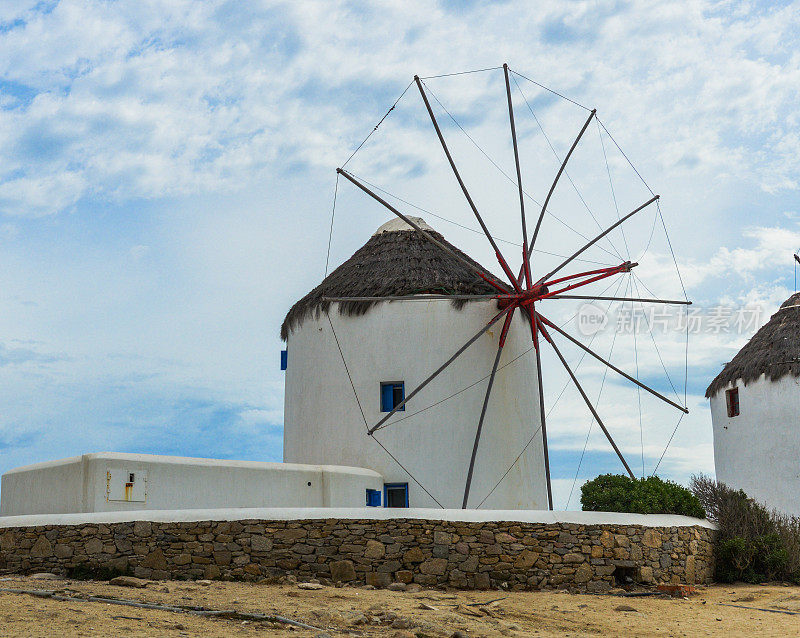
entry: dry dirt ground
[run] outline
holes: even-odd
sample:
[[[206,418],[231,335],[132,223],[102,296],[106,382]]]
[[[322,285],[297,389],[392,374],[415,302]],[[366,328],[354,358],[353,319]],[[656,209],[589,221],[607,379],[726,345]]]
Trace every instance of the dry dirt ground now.
[[[327,587],[317,590],[300,589],[296,584],[275,585],[200,581],[149,582],[145,588],[121,587],[98,581],[51,580],[14,576],[0,578],[0,636],[171,636],[286,636],[332,638],[344,635],[388,638],[532,636],[693,636],[714,635],[737,636],[800,636],[800,587],[735,585],[701,588],[689,598],[627,597],[619,595],[578,595],[561,592],[446,591],[424,590],[415,593],[347,587]],[[130,600],[138,602],[282,616],[316,627],[308,630],[270,621],[201,617],[187,613],[157,610],[87,600],[88,596]],[[61,600],[8,592],[4,589],[47,590],[69,599]]]

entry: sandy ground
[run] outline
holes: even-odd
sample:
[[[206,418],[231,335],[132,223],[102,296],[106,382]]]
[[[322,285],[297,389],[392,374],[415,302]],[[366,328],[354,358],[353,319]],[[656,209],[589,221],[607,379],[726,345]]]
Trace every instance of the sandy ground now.
[[[217,582],[152,582],[142,589],[114,586],[98,581],[43,580],[14,576],[0,578],[0,588],[48,590],[70,598],[67,602],[0,591],[0,636],[287,636],[331,638],[346,635],[388,638],[449,637],[460,631],[469,638],[504,636],[691,636],[714,635],[737,636],[800,636],[800,587],[733,585],[701,588],[689,598],[625,597],[618,595],[577,595],[555,592],[467,592],[428,590],[413,593],[348,587],[302,590],[296,584],[278,585]],[[275,623],[223,618],[204,618],[189,614],[147,609],[85,600],[88,595],[152,603],[284,616],[319,628],[310,630]],[[727,606],[722,603],[799,613],[795,615]]]

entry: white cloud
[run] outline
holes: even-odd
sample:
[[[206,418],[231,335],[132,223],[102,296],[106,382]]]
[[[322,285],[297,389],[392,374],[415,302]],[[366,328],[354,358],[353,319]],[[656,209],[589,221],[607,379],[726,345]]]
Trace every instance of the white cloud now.
[[[142,2],[128,7],[64,0],[47,11],[30,10],[8,15],[25,21],[0,36],[0,76],[39,93],[30,103],[0,112],[0,130],[7,183],[16,184],[17,197],[8,200],[6,212],[39,214],[63,210],[81,196],[150,197],[178,193],[226,191],[276,168],[273,163],[308,162],[330,168],[369,127],[413,72],[434,73],[512,61],[512,66],[601,109],[601,114],[635,157],[642,159],[651,174],[663,171],[732,177],[775,191],[794,188],[800,143],[791,131],[800,114],[795,97],[800,75],[800,56],[796,55],[795,5],[767,10],[743,9],[734,17],[713,3],[680,4],[669,2],[622,5],[608,11],[591,2],[539,4],[535,11],[517,3],[490,4],[456,16],[426,3],[388,3],[379,12],[369,5],[339,5],[309,1],[289,4],[206,2]],[[476,75],[473,82],[458,85],[460,101],[468,108],[484,104],[490,88]],[[43,206],[41,194],[67,170],[76,173],[68,193]],[[555,138],[573,134],[555,127]]]

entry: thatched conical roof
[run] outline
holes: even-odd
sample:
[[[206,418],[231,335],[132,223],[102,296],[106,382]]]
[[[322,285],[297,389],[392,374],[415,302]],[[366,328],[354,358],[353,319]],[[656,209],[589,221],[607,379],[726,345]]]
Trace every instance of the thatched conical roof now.
[[[463,263],[400,220],[393,220],[380,227],[367,243],[331,273],[315,288],[291,307],[281,327],[281,336],[283,340],[307,318],[328,311],[331,302],[324,301],[324,297],[392,296],[418,294],[494,294],[495,289],[479,277]],[[339,302],[339,314],[352,316],[365,314],[377,301]],[[431,235],[485,272],[489,272],[449,242],[419,218],[411,218]],[[453,299],[455,307],[462,307],[463,303]]]
[[[740,378],[746,384],[757,379],[763,374],[771,381],[775,381],[787,375],[800,376],[800,293],[794,293],[781,307],[725,367],[709,386],[705,396],[710,397]]]

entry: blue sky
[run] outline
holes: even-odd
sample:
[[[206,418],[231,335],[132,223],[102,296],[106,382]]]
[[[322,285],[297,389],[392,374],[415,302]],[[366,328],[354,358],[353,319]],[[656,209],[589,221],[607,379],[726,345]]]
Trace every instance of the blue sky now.
[[[793,290],[791,252],[800,248],[798,3],[660,2],[423,3],[419,2],[86,2],[2,2],[0,13],[0,472],[26,463],[103,450],[267,460],[281,460],[283,380],[279,367],[279,324],[291,304],[318,283],[324,272],[335,172],[415,75],[434,75],[503,64],[593,108],[657,193],[689,294],[699,308],[758,306],[764,320]],[[474,227],[412,89],[351,164],[352,171],[433,212]],[[692,472],[713,471],[710,420],[704,387],[749,335],[704,333],[691,337],[687,397],[691,413],[681,424],[658,472],[684,482]],[[523,92],[558,153],[566,152],[586,113],[519,78],[521,93],[515,91],[526,186],[533,197],[542,199],[557,165],[524,102]],[[512,171],[501,72],[428,80],[428,87],[504,170]],[[646,192],[608,139],[593,127],[569,170],[603,222],[615,216],[599,142],[604,139],[620,207],[630,210]],[[627,453],[652,471],[676,422],[675,414],[648,403],[641,446],[636,395],[609,378],[602,402]],[[515,193],[441,111],[445,131],[494,232],[513,241],[518,235]],[[577,397],[567,392],[554,411],[552,433],[557,501],[566,502],[590,422]],[[388,216],[358,194],[342,186],[332,242],[331,264],[345,260]],[[680,295],[667,245],[658,231],[637,274],[657,293]],[[590,437],[578,479],[620,469],[595,431]],[[494,260],[479,236],[443,221],[426,220],[488,266]],[[683,383],[683,344],[673,333],[655,339],[677,386]],[[562,183],[553,204],[574,225],[593,224],[568,184]],[[641,374],[660,388],[668,383],[645,334],[639,342]],[[545,223],[542,240],[557,253],[576,238]],[[648,244],[652,214],[626,236],[632,252]],[[619,339],[619,366],[633,364],[631,338]],[[586,365],[586,387],[599,393],[603,371]],[[548,403],[554,402],[562,382],[556,373],[548,382]],[[611,333],[600,336],[599,350],[610,345]]]

